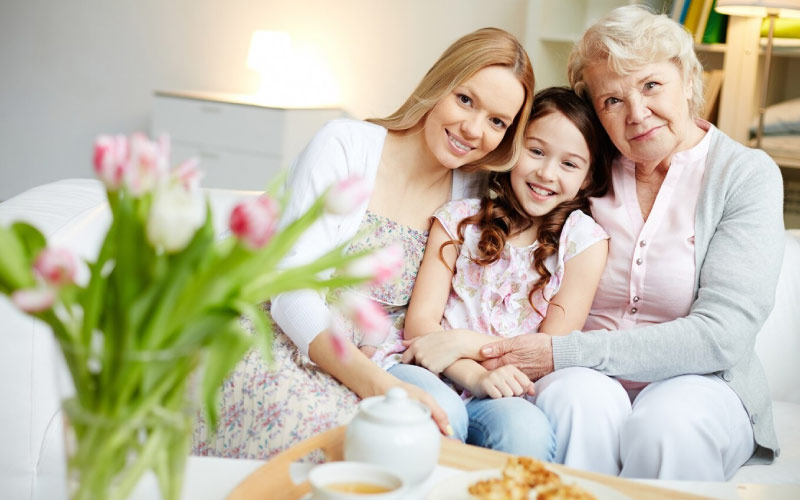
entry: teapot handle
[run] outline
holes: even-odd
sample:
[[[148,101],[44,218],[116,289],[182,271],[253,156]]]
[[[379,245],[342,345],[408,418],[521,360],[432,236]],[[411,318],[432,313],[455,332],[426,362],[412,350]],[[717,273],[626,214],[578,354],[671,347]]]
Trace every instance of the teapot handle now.
[[[289,465],[289,475],[291,480],[295,485],[299,485],[307,481],[310,473],[312,469],[318,465],[314,463],[306,463],[294,462]]]

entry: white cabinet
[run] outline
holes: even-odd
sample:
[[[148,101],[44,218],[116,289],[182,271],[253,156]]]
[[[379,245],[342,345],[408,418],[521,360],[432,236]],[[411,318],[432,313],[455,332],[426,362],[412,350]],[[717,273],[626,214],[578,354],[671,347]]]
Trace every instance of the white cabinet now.
[[[162,133],[169,133],[172,144],[172,161],[176,163],[195,156],[200,160],[200,169],[204,172],[203,187],[262,190],[282,168],[286,168],[319,128],[327,121],[347,116],[341,109],[269,108],[246,96],[200,92],[175,92],[157,91],[155,94],[151,132],[154,137]]]

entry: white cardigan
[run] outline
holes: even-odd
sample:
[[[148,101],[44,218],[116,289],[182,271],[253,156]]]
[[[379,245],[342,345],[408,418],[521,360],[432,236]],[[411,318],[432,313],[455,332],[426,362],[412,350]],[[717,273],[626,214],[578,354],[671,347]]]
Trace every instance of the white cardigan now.
[[[368,122],[344,119],[328,122],[313,138],[292,164],[287,184],[289,200],[281,221],[281,227],[301,216],[323,192],[335,182],[351,176],[359,176],[374,184],[387,132],[385,128]],[[279,295],[272,300],[271,310],[272,318],[306,356],[310,342],[321,332],[330,327],[330,313],[322,294],[312,290],[300,290]],[[368,206],[366,201],[353,212],[344,215],[325,214],[309,228],[282,262],[282,266],[291,267],[310,262],[351,238],[355,235]],[[483,176],[466,174],[456,170],[453,175],[452,198],[457,199],[478,194]]]

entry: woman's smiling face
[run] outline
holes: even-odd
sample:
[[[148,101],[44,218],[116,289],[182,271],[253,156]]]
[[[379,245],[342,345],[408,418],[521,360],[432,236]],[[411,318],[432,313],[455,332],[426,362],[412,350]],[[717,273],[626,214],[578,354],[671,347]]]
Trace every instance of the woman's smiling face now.
[[[689,147],[691,139],[690,135],[694,122],[689,109],[689,101],[692,96],[692,85],[683,78],[678,67],[670,61],[649,64],[625,76],[617,75],[604,61],[587,67],[585,79],[596,113],[611,139],[623,156],[637,163],[649,165],[669,164],[672,155]]]
[[[523,104],[525,92],[523,86],[509,69],[499,66],[490,66],[480,70],[439,101],[426,116],[424,127],[424,138],[428,149],[440,164],[448,168],[455,169],[463,165],[479,160],[498,147],[509,127]]]

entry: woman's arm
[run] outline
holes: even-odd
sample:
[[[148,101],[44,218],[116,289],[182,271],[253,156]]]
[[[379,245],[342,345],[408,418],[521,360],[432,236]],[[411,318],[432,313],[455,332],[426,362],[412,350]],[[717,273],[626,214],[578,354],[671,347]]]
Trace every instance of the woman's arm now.
[[[356,346],[349,342],[345,343],[346,352],[343,360],[333,351],[330,331],[324,330],[309,345],[309,356],[318,366],[344,384],[361,398],[385,394],[390,388],[401,387],[405,389],[409,396],[425,404],[431,411],[432,417],[439,427],[442,433],[446,435],[452,434],[447,415],[430,395],[421,389],[411,384],[401,381],[384,370],[364,355]]]
[[[539,331],[553,335],[565,335],[572,331],[582,329],[587,318],[606,263],[608,252],[608,240],[604,239],[597,242],[573,257],[565,263],[562,282],[558,292],[552,297],[545,317],[539,327]]]
[[[381,144],[385,133],[381,128],[357,121],[344,120],[330,122],[321,128],[295,160],[291,168],[286,188],[289,196],[281,218],[281,227],[285,226],[307,211],[317,198],[336,182],[357,175],[372,182],[374,178],[374,167],[365,163],[379,161],[379,149],[373,145]],[[274,320],[304,354],[308,354],[309,344],[319,333],[327,328],[330,322],[328,306],[320,293],[312,290],[299,290],[279,295],[272,300],[271,313]],[[292,267],[311,262],[355,234],[358,223],[366,207],[366,201],[364,207],[350,214],[340,215],[326,213],[307,229],[280,264],[285,267]]]

